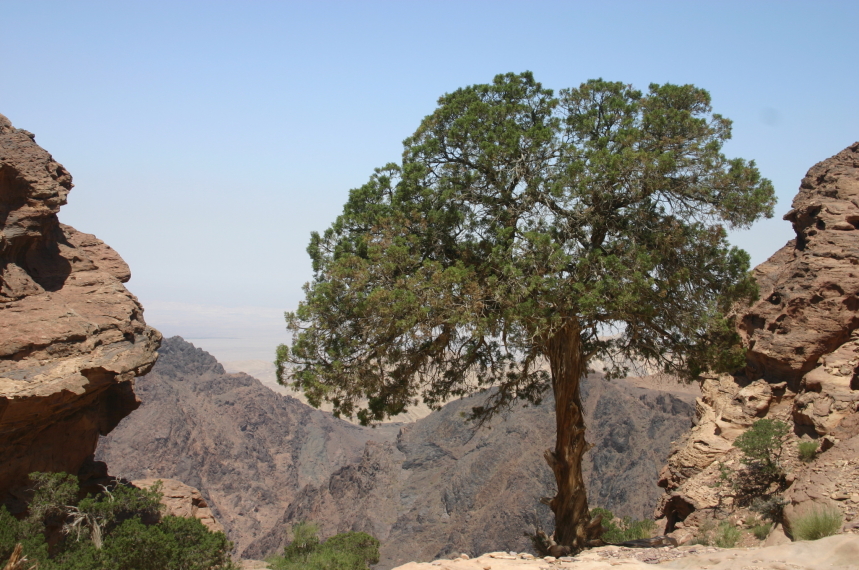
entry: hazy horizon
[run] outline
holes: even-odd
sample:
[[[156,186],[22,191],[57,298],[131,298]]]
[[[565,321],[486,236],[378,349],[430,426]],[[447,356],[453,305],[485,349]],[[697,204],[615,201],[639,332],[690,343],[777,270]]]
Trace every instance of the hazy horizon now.
[[[351,188],[363,185],[375,167],[400,159],[401,141],[411,134],[442,94],[470,84],[490,82],[495,74],[531,70],[544,86],[557,90],[597,77],[630,83],[643,90],[651,82],[692,83],[711,91],[714,111],[734,120],[734,136],[724,149],[727,156],[755,159],[762,174],[773,180],[779,200],[774,218],[730,236],[758,265],[793,237],[790,224],[782,220],[806,170],[859,139],[859,78],[855,72],[853,28],[859,19],[858,2],[504,2],[217,2],[77,3],[6,0],[0,6],[4,29],[0,42],[4,73],[0,110],[16,126],[36,133],[36,140],[73,174],[75,186],[59,220],[100,238],[118,251],[133,269],[129,288],[144,304],[146,321],[169,336],[179,334],[224,360],[274,360],[274,346],[288,340],[281,314],[295,308],[312,273],[305,250],[310,232],[325,230],[339,214]]]

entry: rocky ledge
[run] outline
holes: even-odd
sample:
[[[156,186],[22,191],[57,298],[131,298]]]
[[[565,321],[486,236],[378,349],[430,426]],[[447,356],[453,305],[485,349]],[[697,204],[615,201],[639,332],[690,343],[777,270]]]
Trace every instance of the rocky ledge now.
[[[95,237],[59,223],[57,215],[73,185],[70,173],[35,142],[33,134],[13,127],[7,118],[0,114],[0,458],[0,497],[13,511],[20,507],[20,494],[30,471],[86,472],[100,435],[106,434],[140,404],[133,392],[133,378],[147,372],[155,362],[161,334],[144,323],[141,304],[122,284],[130,279],[130,269],[115,251]]]
[[[451,559],[437,560],[430,563],[409,563],[398,567],[393,570],[614,570],[618,568],[625,570],[651,570],[658,568],[685,570],[709,569],[714,570],[815,570],[823,568],[830,570],[856,569],[856,561],[859,557],[859,537],[851,535],[838,535],[815,541],[807,541],[763,548],[729,549],[701,546],[686,546],[678,548],[634,549],[611,546],[591,549],[574,557],[552,558],[537,558],[527,553],[495,552],[472,559],[465,555]]]

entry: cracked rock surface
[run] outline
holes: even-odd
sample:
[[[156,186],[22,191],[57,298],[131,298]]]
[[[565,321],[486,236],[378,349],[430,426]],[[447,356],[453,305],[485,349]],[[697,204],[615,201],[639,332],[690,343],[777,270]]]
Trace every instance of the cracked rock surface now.
[[[845,522],[841,532],[859,531],[859,229],[859,142],[812,167],[804,178],[785,220],[791,222],[797,236],[754,271],[761,295],[757,303],[737,311],[737,329],[748,351],[745,369],[736,374],[708,377],[702,381],[702,396],[697,400],[695,426],[674,449],[658,483],[667,490],[655,512],[667,531],[681,542],[691,540],[705,513],[731,513],[733,508],[730,486],[719,480],[722,468],[734,472],[741,468],[741,455],[732,442],[760,418],[784,421],[792,430],[783,447],[781,461],[786,472],[784,527],[789,534],[791,519],[810,509],[822,507],[839,510]],[[800,461],[796,453],[799,440],[817,441],[819,451],[811,462]]]
[[[60,223],[57,216],[73,185],[70,173],[37,144],[33,134],[13,127],[7,118],[0,114],[0,458],[0,499],[14,512],[22,507],[21,498],[30,471],[63,471],[78,474],[92,458],[99,436],[106,434],[139,405],[133,391],[133,378],[147,372],[156,360],[161,334],[145,324],[139,301],[122,285],[130,279],[130,270],[118,253],[95,237]]]

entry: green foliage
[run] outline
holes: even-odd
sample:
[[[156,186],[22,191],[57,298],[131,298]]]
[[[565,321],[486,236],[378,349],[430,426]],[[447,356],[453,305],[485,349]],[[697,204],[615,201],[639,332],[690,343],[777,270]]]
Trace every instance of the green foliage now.
[[[612,512],[606,509],[598,508],[594,508],[590,512],[592,518],[598,515],[602,515],[602,526],[604,530],[601,539],[607,543],[614,544],[637,539],[649,538],[655,528],[655,522],[649,519],[639,520],[634,520],[628,516],[621,519],[617,519]]]
[[[755,525],[750,529],[754,535],[758,540],[762,540],[766,539],[770,532],[772,528],[772,523],[763,523]]]
[[[287,561],[305,561],[309,555],[317,549],[319,545],[318,533],[319,529],[315,523],[302,522],[293,526],[292,531],[293,538],[285,548],[283,556]]]
[[[67,506],[73,504],[77,501],[78,487],[77,479],[73,476],[65,473],[43,473],[37,472],[30,475],[30,479],[33,483],[33,495],[28,506],[28,512],[27,521],[34,525],[54,526],[61,524],[65,520]]]
[[[16,543],[22,543],[25,557],[37,563],[40,570],[232,570],[236,568],[229,555],[232,546],[223,533],[211,533],[199,520],[169,516],[161,518],[160,487],[156,486],[146,491],[118,483],[96,495],[80,499],[77,479],[64,473],[35,473],[30,476],[34,485],[27,516],[19,521],[0,506],[0,561],[7,559]],[[48,536],[52,537],[50,549],[46,540]]]
[[[734,548],[743,533],[735,526],[728,521],[722,521],[717,525],[714,520],[709,519],[705,521],[699,526],[697,534],[691,544],[710,546],[714,545],[723,548]]]
[[[751,502],[749,508],[763,517],[773,522],[779,522],[782,517],[783,510],[787,502],[784,498],[780,496],[771,495],[766,497],[755,497]]]
[[[742,451],[744,462],[749,466],[769,475],[777,476],[782,474],[781,466],[779,462],[783,443],[790,430],[787,424],[778,420],[762,419],[756,421],[750,428],[735,440],[734,445]]]
[[[708,519],[703,522],[698,528],[698,531],[695,537],[690,544],[695,545],[701,545],[708,546],[712,545],[714,539],[713,534],[716,529],[716,525],[715,521]]]
[[[473,413],[486,418],[518,399],[538,402],[549,385],[549,375],[537,364],[560,331],[574,329],[576,341],[570,345],[584,361],[600,357],[610,376],[624,375],[629,360],[646,361],[687,377],[707,368],[730,371],[742,363],[743,352],[731,325],[723,316],[734,302],[748,302],[758,294],[749,272],[749,255],[726,242],[726,228],[745,228],[761,216],[771,216],[775,199],[771,182],[761,177],[753,162],[726,158],[720,150],[731,134],[731,121],[711,111],[709,92],[691,85],[651,84],[645,93],[623,83],[593,80],[555,94],[526,73],[497,75],[492,83],[465,87],[440,97],[438,107],[405,142],[402,161],[376,170],[365,185],[351,191],[343,212],[326,232],[313,234],[308,248],[315,277],[305,287],[305,300],[286,318],[294,341],[277,349],[278,380],[302,388],[312,404],[331,401],[335,412],[371,423],[402,412],[420,398],[432,405],[495,385],[491,401]]]
[[[809,462],[815,458],[819,445],[817,441],[800,441],[798,444],[798,453],[799,457],[802,461]]]
[[[283,556],[272,557],[268,561],[270,568],[277,570],[369,570],[369,566],[379,562],[379,541],[366,533],[358,532],[347,532],[336,535],[321,543],[317,538],[318,527],[311,523],[300,523],[292,528],[293,539],[285,548]]]
[[[44,535],[40,532],[33,534],[30,530],[34,527],[26,521],[20,521],[10,514],[5,506],[0,506],[0,564],[4,563],[11,555],[16,543],[22,543],[25,555],[32,560],[42,560],[48,557],[47,544]]]
[[[715,545],[721,548],[731,548],[735,547],[741,536],[741,531],[735,526],[728,521],[722,521],[717,528],[715,533],[714,540]]]
[[[795,539],[802,540],[817,540],[824,537],[834,535],[840,529],[843,519],[841,512],[837,509],[832,507],[824,506],[819,507],[815,506],[807,512],[790,521],[790,528]]]

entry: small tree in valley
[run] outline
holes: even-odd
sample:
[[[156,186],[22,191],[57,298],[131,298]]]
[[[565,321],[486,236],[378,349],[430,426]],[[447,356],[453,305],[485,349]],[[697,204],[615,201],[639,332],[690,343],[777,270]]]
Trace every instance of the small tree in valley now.
[[[537,403],[550,387],[555,398],[557,441],[544,455],[557,480],[557,496],[546,500],[555,514],[555,540],[576,552],[600,536],[599,520],[590,518],[581,470],[581,458],[587,448],[579,385],[594,358],[605,363],[607,376],[622,376],[629,360],[651,363],[676,374],[694,375],[706,367],[722,369],[738,366],[743,354],[724,315],[731,304],[755,296],[747,254],[727,244],[725,227],[745,227],[773,210],[774,196],[770,182],[760,176],[753,162],[725,158],[720,149],[732,130],[730,121],[711,112],[709,93],[690,85],[651,85],[645,94],[625,84],[594,80],[555,95],[527,73],[498,75],[492,84],[468,86],[440,98],[438,107],[404,143],[403,161],[377,170],[366,185],[352,191],[341,215],[324,234],[313,233],[309,249],[315,275],[297,312],[286,314],[293,344],[277,348],[278,378],[303,389],[311,403],[333,402],[335,411],[370,423],[401,412],[420,398],[431,405],[493,386],[485,403],[472,411],[482,421],[519,399]]]

